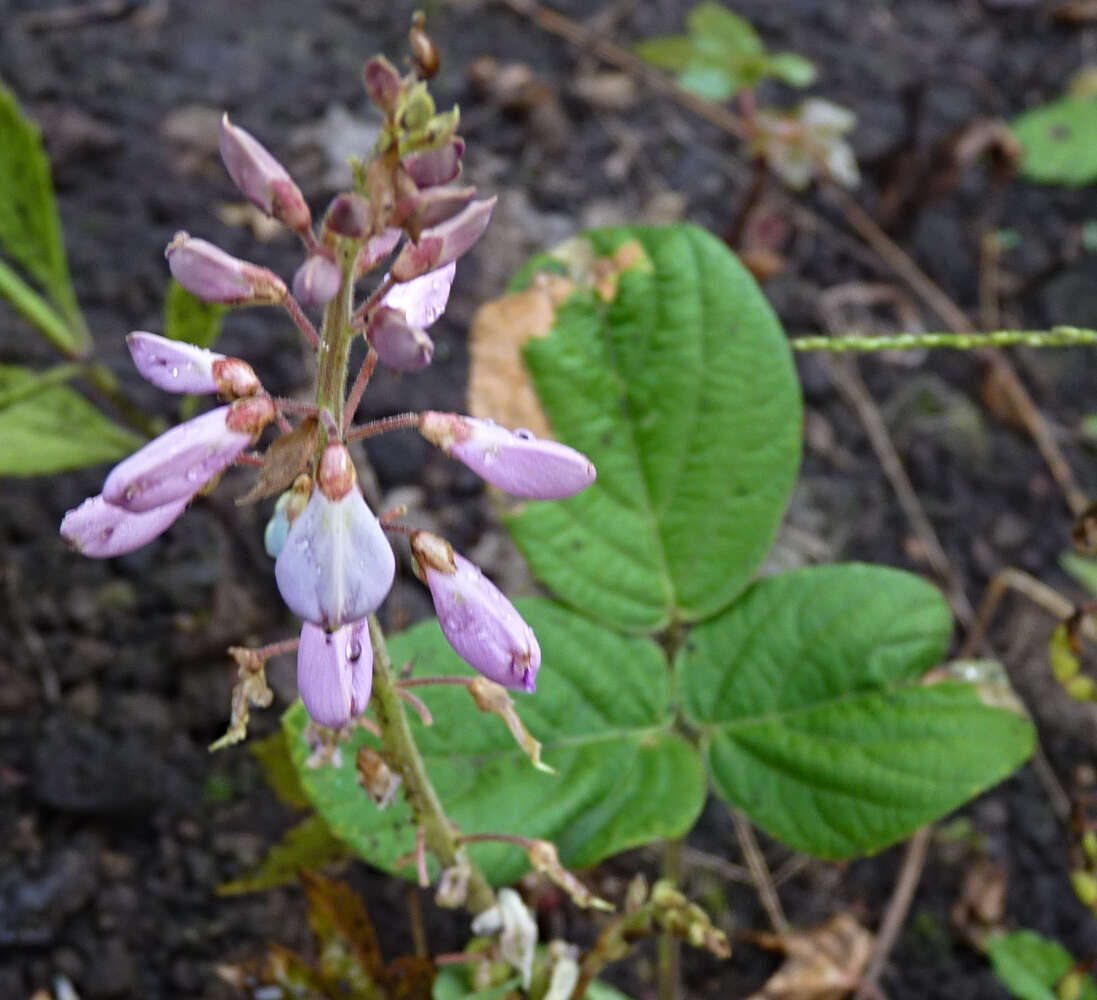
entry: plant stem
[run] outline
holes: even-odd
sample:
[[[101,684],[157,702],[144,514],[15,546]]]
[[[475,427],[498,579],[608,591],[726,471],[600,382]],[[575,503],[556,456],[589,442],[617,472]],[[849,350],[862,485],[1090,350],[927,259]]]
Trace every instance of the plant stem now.
[[[386,763],[400,774],[405,795],[411,807],[415,822],[423,828],[427,846],[444,869],[457,865],[459,847],[456,833],[444,812],[409,727],[406,715],[396,689],[396,679],[384,636],[376,616],[370,616],[369,625],[374,654],[373,695],[371,705],[381,731]],[[494,894],[482,873],[471,862],[466,908],[475,915],[494,905]]]
[[[680,976],[680,958],[681,948],[679,939],[668,929],[663,929],[657,941],[657,987],[659,1000],[677,1000],[679,994]],[[676,886],[680,883],[682,863],[682,838],[675,838],[664,841],[663,860],[663,878]]]
[[[1097,330],[1058,325],[1049,330],[1036,331],[1018,330],[1002,330],[979,333],[945,332],[909,333],[880,336],[808,336],[792,338],[789,344],[797,351],[867,352],[902,349],[935,348],[969,349],[1022,345],[1037,347],[1071,346],[1097,343]]]
[[[353,269],[354,255],[342,251],[339,256],[342,277],[339,290],[325,308],[321,338],[317,353],[317,370],[316,403],[321,409],[325,409],[332,415],[336,428],[342,427],[347,376],[349,347],[355,334],[350,325],[350,315],[353,293]]]

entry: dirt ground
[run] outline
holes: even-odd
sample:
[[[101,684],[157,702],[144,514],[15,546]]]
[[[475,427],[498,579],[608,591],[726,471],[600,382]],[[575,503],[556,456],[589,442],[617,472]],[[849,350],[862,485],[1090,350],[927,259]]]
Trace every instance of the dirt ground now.
[[[231,488],[197,506],[158,543],[106,564],[73,556],[55,532],[62,513],[99,488],[104,469],[2,484],[0,510],[0,998],[20,1000],[65,974],[83,997],[231,998],[213,966],[259,955],[267,941],[307,946],[299,890],[218,899],[212,888],[253,863],[289,820],[245,749],[206,753],[226,724],[232,673],[225,646],[281,638],[292,631],[259,539],[269,507],[234,508]],[[101,353],[150,411],[172,420],[171,400],[136,379],[122,342],[130,329],[157,329],[166,276],[162,248],[181,227],[290,275],[297,249],[287,237],[262,244],[217,209],[238,199],[216,157],[216,123],[223,108],[277,152],[319,211],[336,188],[344,155],[368,147],[373,120],[359,82],[362,62],[377,50],[399,57],[413,4],[399,0],[158,0],[89,4],[74,24],[51,21],[54,0],[0,0],[0,75],[41,124],[51,154],[75,284]],[[816,93],[854,109],[860,121],[852,139],[865,178],[856,199],[978,325],[1096,324],[1097,257],[1081,248],[1081,224],[1097,217],[1097,192],[1034,187],[981,159],[957,164],[955,138],[976,120],[1009,116],[1053,96],[1097,51],[1097,24],[1057,22],[1047,4],[1000,0],[735,0],[773,48],[798,51],[818,66]],[[462,409],[466,330],[478,302],[499,292],[518,261],[586,226],[618,221],[689,219],[725,236],[737,234],[754,175],[730,137],[640,83],[603,76],[608,67],[495,2],[423,3],[444,58],[436,97],[461,104],[469,178],[500,201],[488,235],[460,269],[450,310],[436,328],[436,361],[425,376],[381,379],[367,400],[371,415],[416,408]],[[1014,565],[1081,599],[1056,562],[1069,543],[1070,512],[1029,435],[987,403],[984,362],[944,350],[857,363],[967,599],[974,604],[997,569]],[[993,1000],[1007,995],[950,917],[965,875],[980,858],[999,864],[1008,882],[1003,922],[1058,937],[1078,957],[1097,955],[1097,925],[1069,890],[1067,838],[1037,774],[1029,767],[961,812],[966,825],[936,838],[907,923],[880,985],[889,1000]],[[784,564],[863,558],[934,575],[863,428],[820,357],[798,358],[808,412],[804,469],[775,558]],[[775,204],[782,267],[763,287],[789,330],[942,328],[942,321],[849,227],[832,199],[814,194]],[[412,486],[402,496],[501,580],[529,586],[473,478],[403,434],[370,445],[381,492]],[[1068,703],[1047,679],[1042,650],[1051,620],[1011,598],[990,636],[1036,720],[1051,769],[1069,790],[1094,781],[1097,711]],[[1009,352],[1088,495],[1097,489],[1092,449],[1079,432],[1080,417],[1097,409],[1092,349]],[[780,887],[792,921],[806,925],[848,908],[874,928],[892,891],[901,849],[843,867],[810,863]],[[748,996],[778,964],[741,935],[766,921],[749,887],[726,883],[721,918],[736,940],[730,962],[685,955],[685,994],[692,999]],[[294,329],[274,312],[253,309],[228,318],[223,349],[248,358],[274,393],[294,393],[310,378]],[[681,30],[684,0],[553,1],[552,8],[620,44]],[[356,864],[348,875],[366,894],[390,954],[409,945],[403,891]],[[543,88],[522,108],[470,78],[469,65],[482,56],[524,65]],[[42,364],[50,357],[29,330],[1,312],[0,363]],[[726,813],[709,808],[691,844],[740,861]],[[385,612],[393,627],[430,613],[424,594],[405,571]],[[253,733],[269,732],[295,693],[291,663],[272,668],[277,704],[254,722]],[[616,979],[639,1000],[654,996],[648,959],[622,969]],[[1020,238],[988,272],[981,235],[1009,228]],[[464,929],[450,918],[431,917],[432,946],[459,948]],[[639,852],[606,865],[605,878],[652,863]],[[764,845],[775,869],[789,857],[778,844]],[[561,917],[581,937],[591,926],[570,912]],[[793,95],[774,86],[760,99],[787,104]]]

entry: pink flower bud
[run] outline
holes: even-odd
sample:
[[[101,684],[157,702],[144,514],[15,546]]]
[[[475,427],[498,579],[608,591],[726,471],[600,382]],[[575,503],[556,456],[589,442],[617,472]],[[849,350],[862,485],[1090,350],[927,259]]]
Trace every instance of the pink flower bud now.
[[[446,265],[412,280],[396,284],[384,297],[381,304],[400,311],[411,326],[425,329],[434,323],[445,311],[456,270],[456,261]]]
[[[372,683],[373,652],[367,623],[364,619],[347,624],[332,632],[327,632],[310,622],[303,623],[297,657],[297,678],[299,694],[310,717],[318,724],[329,728],[340,729],[352,718],[362,714],[368,706]]]
[[[345,444],[337,441],[331,441],[324,447],[317,472],[316,485],[329,500],[336,501],[346,496],[352,489],[357,488],[357,473],[348,449]]]
[[[333,629],[368,616],[382,603],[390,588],[395,574],[395,557],[378,520],[369,509],[356,485],[340,499],[330,500],[320,488],[314,490],[305,508],[294,520],[275,564],[276,582],[285,603],[298,617],[328,629]]]
[[[410,153],[402,158],[401,164],[419,188],[425,188],[445,184],[456,178],[460,172],[462,158],[465,148],[464,140],[455,136],[447,142],[435,149]]]
[[[241,193],[264,212],[275,217],[293,231],[303,233],[308,230],[311,220],[309,209],[299,189],[283,166],[248,132],[231,124],[226,113],[222,119],[219,143],[222,158],[228,172]]]
[[[261,387],[252,367],[241,359],[228,357],[181,341],[174,340],[143,331],[136,331],[127,336],[127,344],[137,369],[146,380],[168,392],[194,394],[220,393],[223,397],[233,399],[251,395],[259,391]]]
[[[309,308],[324,306],[337,294],[341,281],[341,274],[338,264],[324,252],[310,254],[296,272],[293,281],[293,294],[302,305]]]
[[[359,252],[355,267],[355,278],[360,277],[370,271],[389,255],[399,242],[403,232],[397,228],[389,228],[379,234],[368,239]]]
[[[408,324],[401,311],[382,305],[372,311],[365,333],[367,339],[376,352],[381,363],[396,371],[409,372],[421,371],[432,361],[434,349],[433,341],[424,331]]]
[[[485,200],[473,201],[459,213],[441,224],[423,231],[417,244],[407,244],[398,256],[391,269],[392,277],[398,282],[406,282],[435,269],[439,269],[460,257],[474,245],[486,228],[496,201],[495,197]]]
[[[165,251],[173,277],[185,288],[203,301],[237,305],[280,304],[288,293],[284,282],[272,271],[234,257],[207,241],[190,237],[186,232],[178,232]]]
[[[372,221],[369,203],[359,195],[351,193],[341,193],[334,198],[325,216],[323,227],[325,236],[332,234],[356,240],[364,239],[370,232]]]
[[[442,633],[458,655],[486,677],[508,688],[535,691],[535,674],[540,666],[541,652],[534,633],[513,606],[476,566],[454,551],[445,540],[428,532],[416,531],[409,538],[417,571],[430,590]]]
[[[420,416],[419,431],[426,439],[462,462],[491,484],[513,495],[529,499],[559,499],[575,495],[595,480],[596,470],[588,458],[577,451],[560,443],[536,438],[531,432],[519,429],[512,432],[489,421],[450,413],[427,411]]]
[[[401,78],[394,66],[382,56],[376,56],[366,64],[363,74],[365,89],[370,100],[387,115],[393,114],[400,96],[401,88]]]
[[[475,187],[459,188],[446,186],[427,189],[410,197],[402,198],[396,205],[396,219],[403,220],[405,226],[413,233],[438,224],[450,218],[466,207],[472,199],[476,191]]]
[[[81,554],[94,558],[108,558],[134,551],[161,534],[180,516],[189,501],[189,497],[140,513],[134,513],[110,504],[99,495],[87,499],[78,507],[67,512],[60,525],[60,534]]]
[[[191,497],[235,460],[274,416],[273,404],[268,397],[252,397],[207,412],[173,428],[147,444],[115,467],[104,482],[102,496],[108,503],[139,514]]]

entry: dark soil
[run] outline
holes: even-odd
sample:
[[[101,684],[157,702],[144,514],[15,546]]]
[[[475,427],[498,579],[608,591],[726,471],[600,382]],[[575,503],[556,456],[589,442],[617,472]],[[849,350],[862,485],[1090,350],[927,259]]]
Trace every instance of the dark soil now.
[[[100,487],[102,468],[43,480],[5,481],[0,502],[0,999],[19,1000],[67,975],[82,997],[236,997],[213,967],[261,955],[267,941],[307,948],[301,893],[295,888],[236,898],[214,897],[214,887],[253,863],[289,821],[245,749],[206,753],[226,724],[232,675],[224,647],[292,633],[259,542],[268,507],[236,509],[226,488],[148,548],[105,564],[75,557],[55,533],[61,514]],[[75,284],[102,355],[151,412],[173,420],[170,399],[136,380],[122,342],[130,329],[157,329],[166,276],[162,248],[180,227],[291,274],[297,247],[282,237],[257,249],[251,231],[217,221],[217,205],[238,200],[216,157],[216,119],[224,108],[283,158],[320,211],[334,188],[315,122],[369,116],[358,74],[374,51],[399,57],[413,4],[402,0],[188,0],[86,5],[112,13],[65,28],[34,21],[55,2],[0,0],[0,74],[42,126],[52,158]],[[1097,308],[1097,258],[1080,251],[1080,224],[1097,216],[1097,192],[1039,188],[1003,174],[983,159],[951,170],[949,138],[977,119],[1008,115],[1059,94],[1068,76],[1092,57],[1097,28],[1056,23],[1043,4],[965,0],[736,0],[773,47],[807,54],[820,69],[816,92],[858,112],[854,143],[866,178],[857,198],[973,318],[979,315],[979,234],[1010,227],[1021,241],[1000,260],[1002,325],[1093,324]],[[463,107],[469,177],[501,200],[489,234],[462,267],[431,370],[413,380],[382,379],[368,399],[371,412],[462,407],[466,327],[479,300],[498,293],[517,262],[588,224],[681,216],[724,234],[734,230],[752,178],[730,139],[642,87],[617,107],[576,85],[604,67],[498,5],[467,1],[426,4],[444,59],[436,94]],[[980,362],[941,350],[908,365],[887,357],[859,362],[923,503],[972,602],[1000,567],[1015,565],[1081,599],[1056,565],[1071,524],[1062,496],[1028,436],[982,406]],[[949,920],[965,871],[981,856],[1002,864],[1009,883],[1004,923],[1055,935],[1080,958],[1097,954],[1097,926],[1068,886],[1068,839],[1029,767],[963,811],[971,836],[938,840],[882,986],[890,1000],[996,998],[1007,994]],[[784,561],[867,559],[930,573],[857,417],[842,402],[818,357],[799,359],[809,416],[805,467],[779,548]],[[824,292],[853,282],[890,284],[928,329],[941,325],[876,256],[863,250],[825,197],[805,198],[827,227],[792,226],[781,271],[764,288],[791,333],[822,329]],[[1036,719],[1051,766],[1068,789],[1094,777],[1095,712],[1067,702],[1047,679],[1042,648],[1051,620],[1011,598],[992,637]],[[382,493],[418,482],[411,499],[498,577],[523,579],[475,482],[402,435],[370,450]],[[1010,356],[1063,444],[1084,490],[1097,485],[1091,457],[1074,429],[1093,406],[1093,351],[1014,351]],[[804,926],[849,907],[875,928],[894,884],[900,849],[843,867],[813,863],[780,889],[791,919]],[[223,346],[250,359],[272,392],[293,393],[310,378],[295,332],[279,314],[255,309],[228,318]],[[680,30],[686,2],[554,3],[554,8],[622,42]],[[739,939],[729,963],[685,954],[685,995],[701,998],[748,996],[778,961]],[[467,66],[480,55],[526,64],[547,88],[533,110],[509,109],[468,81]],[[403,889],[355,864],[349,876],[365,893],[390,955],[409,946]],[[715,885],[729,929],[764,928],[765,917],[747,886]],[[0,363],[43,364],[49,352],[5,311]],[[728,817],[713,807],[698,828],[696,846],[739,860]],[[295,692],[291,664],[271,667],[278,701],[252,722],[255,735],[270,731]],[[397,626],[430,611],[418,585],[405,578],[386,607]],[[464,926],[450,918],[430,918],[433,948],[460,948]],[[653,996],[648,966],[634,962],[618,978],[638,999]],[[887,307],[842,321],[883,331],[907,326]],[[652,861],[639,853],[607,864],[605,877],[624,875]],[[567,913],[569,933],[589,939],[592,925]],[[788,101],[787,92],[762,90],[762,101]],[[787,852],[765,845],[775,867]]]

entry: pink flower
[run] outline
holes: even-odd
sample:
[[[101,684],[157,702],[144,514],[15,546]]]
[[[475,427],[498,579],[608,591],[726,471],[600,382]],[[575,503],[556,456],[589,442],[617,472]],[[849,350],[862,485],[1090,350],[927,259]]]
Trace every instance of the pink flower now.
[[[287,289],[283,281],[271,271],[234,257],[207,241],[191,237],[185,232],[178,232],[165,251],[172,274],[179,283],[194,295],[204,301],[240,306],[246,305],[279,304],[286,299]]]
[[[350,719],[362,714],[368,706],[372,683],[373,652],[367,623],[364,619],[349,623],[330,633],[306,620],[302,628],[297,658],[297,678],[299,694],[310,717],[318,724],[335,729],[343,728]]]
[[[274,405],[268,396],[255,396],[210,411],[176,426],[158,437],[115,466],[104,483],[102,495],[106,502],[134,513],[142,513],[191,497],[211,479],[234,461],[274,417]]]
[[[596,476],[596,469],[587,457],[566,445],[536,438],[531,432],[523,430],[510,431],[489,421],[450,413],[427,411],[420,416],[419,431],[425,438],[465,464],[489,483],[513,495],[529,499],[559,499],[574,495],[592,483]]]
[[[143,331],[136,331],[127,336],[127,344],[136,367],[145,379],[163,390],[174,393],[205,394],[217,392],[226,398],[234,399],[255,394],[261,387],[258,379],[250,365],[238,358],[232,358],[183,342],[174,340]]]
[[[296,272],[293,281],[293,292],[295,297],[306,308],[325,306],[338,292],[342,278],[340,270],[333,258],[321,252],[309,255]]]
[[[418,188],[425,188],[445,184],[457,177],[461,168],[461,160],[465,147],[464,139],[455,136],[439,148],[411,153],[403,157],[401,163]]]
[[[449,643],[461,657],[483,675],[507,688],[535,691],[535,674],[540,666],[541,652],[534,633],[513,606],[476,566],[454,551],[444,539],[425,531],[416,531],[409,538],[417,571],[430,590],[441,630]]]
[[[362,497],[346,447],[334,442],[326,447],[320,466],[317,485],[303,511],[294,519],[275,563],[276,582],[285,603],[299,617],[329,630],[362,619],[377,609],[391,588],[395,572],[395,557],[379,523]]]
[[[398,282],[406,282],[440,268],[457,259],[469,250],[482,235],[488,224],[496,201],[495,197],[471,202],[460,212],[436,226],[423,230],[417,243],[405,245],[393,264],[391,271],[392,277]]]
[[[247,131],[231,124],[226,113],[222,119],[219,141],[220,152],[225,166],[233,181],[246,198],[266,213],[276,218],[296,233],[304,233],[311,224],[309,209],[299,189],[283,166]]]
[[[365,334],[383,364],[397,371],[418,371],[430,363],[435,346],[423,328],[432,325],[445,310],[456,269],[456,261],[407,282],[394,285],[370,315]]]
[[[190,496],[140,513],[134,513],[108,503],[100,494],[86,500],[78,507],[66,512],[60,526],[60,534],[81,554],[94,558],[108,558],[134,551],[161,534],[180,516],[190,500]]]

